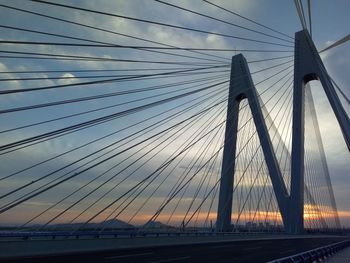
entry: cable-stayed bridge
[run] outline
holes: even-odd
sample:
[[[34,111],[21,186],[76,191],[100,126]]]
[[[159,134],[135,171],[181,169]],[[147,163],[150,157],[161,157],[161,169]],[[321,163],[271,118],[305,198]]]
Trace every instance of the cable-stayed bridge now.
[[[320,89],[324,91],[343,136],[342,144],[350,148],[349,98],[343,88],[332,79],[319,54],[343,44],[348,36],[318,52],[312,38],[311,2],[304,10],[301,0],[294,3],[303,28],[295,28],[295,35],[287,34],[211,1],[201,1],[197,7],[182,3],[155,1],[143,6],[146,10],[139,16],[99,7],[96,3],[75,3],[33,0],[29,1],[3,1],[0,6],[9,19],[1,23],[1,91],[1,164],[0,221],[2,225],[1,239],[12,242],[7,253],[29,247],[40,252],[58,239],[63,247],[78,246],[100,249],[112,248],[111,244],[144,245],[151,240],[152,245],[223,241],[249,236],[252,242],[267,242],[254,239],[279,235],[277,242],[290,246],[282,237],[288,235],[319,234],[340,234],[341,228],[319,124],[316,101]],[[334,237],[327,239],[310,236],[308,241],[300,240],[299,252],[342,240]],[[157,8],[169,12],[169,21],[157,20]],[[180,14],[188,17],[187,21],[172,22]],[[140,251],[132,254],[149,257],[151,252]],[[179,257],[179,261],[191,261],[187,256]],[[247,244],[244,249],[262,246]],[[200,19],[200,25],[193,22],[192,17]],[[141,236],[146,238],[137,242],[132,239]],[[280,256],[265,255],[267,260]],[[122,260],[124,254],[113,257]],[[313,85],[318,80],[318,91]]]

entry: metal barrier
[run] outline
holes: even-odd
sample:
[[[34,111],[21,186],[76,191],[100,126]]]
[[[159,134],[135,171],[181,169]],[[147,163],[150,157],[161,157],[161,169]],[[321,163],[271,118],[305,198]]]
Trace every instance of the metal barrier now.
[[[324,259],[349,246],[350,246],[350,239],[345,241],[344,241],[325,246],[304,252],[290,256],[267,262],[270,263],[303,263],[310,262],[310,263],[319,261],[320,260]]]
[[[175,231],[171,232],[155,232],[139,231],[135,230],[135,231],[109,231],[104,232],[94,231],[70,232],[66,231],[58,232],[16,232],[0,232],[0,240],[5,238],[12,238],[25,240],[32,239],[46,239],[44,240],[52,239],[69,238],[69,239],[92,238],[123,238],[146,237],[160,237],[173,236],[177,237],[194,236],[198,236],[202,237],[209,236],[260,236],[273,235],[273,236],[286,234],[285,233],[251,232],[200,232],[179,232]]]

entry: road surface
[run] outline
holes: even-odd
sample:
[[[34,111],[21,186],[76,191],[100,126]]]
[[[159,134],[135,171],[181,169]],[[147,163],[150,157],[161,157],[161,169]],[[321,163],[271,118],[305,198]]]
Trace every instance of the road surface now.
[[[279,239],[259,240],[248,240],[225,242],[214,242],[199,244],[162,246],[138,248],[108,250],[100,251],[75,253],[45,256],[13,258],[2,259],[1,262],[24,262],[28,263],[33,262],[66,262],[106,262],[110,263],[117,262],[150,262],[157,263],[176,262],[245,262],[255,262],[253,263],[263,262],[295,254],[329,244],[342,241],[344,238],[335,237],[325,238],[318,238]]]

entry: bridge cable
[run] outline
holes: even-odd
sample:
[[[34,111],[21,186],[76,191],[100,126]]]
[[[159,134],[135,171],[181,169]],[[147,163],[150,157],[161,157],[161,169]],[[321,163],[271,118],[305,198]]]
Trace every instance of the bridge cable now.
[[[31,70],[11,71],[0,71],[0,74],[28,74],[47,73],[65,73],[70,72],[79,73],[100,72],[120,72],[141,71],[155,71],[176,70],[182,70],[195,69],[194,67],[188,68],[190,67],[163,67],[161,68],[133,68],[113,69],[109,69],[111,68],[105,69],[76,69],[56,70]]]
[[[309,25],[310,35],[312,39],[312,26],[311,11],[311,0],[308,0],[308,11]]]
[[[221,65],[224,63],[220,61],[208,62],[195,62],[173,61],[160,61],[144,60],[122,59],[113,58],[97,57],[80,56],[70,55],[51,54],[39,53],[29,52],[1,51],[1,53],[7,53],[35,55],[35,54],[43,56],[47,56],[48,57],[25,56],[0,55],[0,58],[11,59],[24,59],[47,60],[55,60],[72,61],[76,61],[111,62],[135,63],[159,64],[178,65],[191,65],[195,66],[212,65]]]
[[[293,46],[281,44],[254,39],[224,34],[193,28],[176,25],[144,19],[143,19],[127,16],[100,11],[85,8],[69,5],[49,2],[41,0],[30,0],[30,1],[44,4],[62,7],[70,9],[73,9],[86,12],[97,14],[125,19],[135,21],[162,26],[189,31],[219,36],[222,37],[237,39],[252,42],[267,44],[288,47],[293,47]]]
[[[257,30],[252,29],[230,22],[220,19],[192,10],[182,7],[181,7],[177,5],[162,1],[163,0],[153,0],[155,1],[162,4],[172,7],[194,14],[211,19],[212,20],[219,22],[235,27],[259,34],[269,37],[273,38],[290,43],[295,43],[289,40],[271,35]]]
[[[117,48],[121,49],[128,48],[137,49],[160,50],[172,50],[179,51],[177,50],[188,51],[202,51],[223,52],[247,52],[270,53],[291,53],[295,51],[291,50],[282,50],[260,49],[245,49],[223,48],[204,48],[182,47],[146,46],[123,45],[111,44],[87,44],[75,43],[53,42],[26,41],[8,40],[0,40],[0,44],[24,45],[33,45],[40,46],[38,45],[57,46],[83,47],[93,47],[106,49],[109,48]],[[197,59],[199,57],[193,57]],[[169,53],[172,55],[174,53]]]
[[[65,75],[57,77],[58,76],[52,77],[33,77],[11,78],[4,78],[0,79],[0,82],[19,81],[27,81],[48,80],[64,80],[85,79],[91,79],[106,78],[127,77],[138,77],[142,74],[119,74],[117,75],[98,75],[78,76],[65,76]],[[207,74],[229,72],[229,70],[216,70],[212,71],[206,71],[183,73],[175,73],[170,77],[185,76],[191,76],[205,74]],[[155,79],[157,78],[153,78],[151,79]]]
[[[291,39],[295,39],[294,38],[288,35],[276,30],[272,28],[262,24],[244,16],[239,14],[236,12],[234,12],[223,7],[206,0],[202,0],[205,2],[209,4],[227,12],[236,16],[260,26],[266,29],[268,29],[274,32],[289,38]]]
[[[306,30],[307,30],[306,22],[305,20],[304,13],[303,9],[301,5],[301,1],[299,0],[294,0],[295,5],[296,7],[297,13],[301,23],[303,29]]]

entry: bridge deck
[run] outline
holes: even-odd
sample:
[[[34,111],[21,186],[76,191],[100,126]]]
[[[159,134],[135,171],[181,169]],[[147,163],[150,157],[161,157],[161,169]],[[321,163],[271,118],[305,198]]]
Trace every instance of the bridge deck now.
[[[236,262],[266,262],[278,258],[288,256],[319,247],[344,240],[344,237],[320,237],[305,237],[291,238],[286,237],[263,239],[235,240],[218,242],[218,241],[176,244],[154,245],[150,245],[141,247],[119,248],[99,250],[95,250],[65,253],[54,253],[52,250],[50,254],[26,256],[13,255],[10,257],[0,259],[9,262],[53,262],[76,261],[86,261],[90,260],[96,262],[133,262],[137,261],[148,262],[226,262],[228,258]],[[24,246],[34,244],[32,241],[28,242],[24,242],[21,248],[17,247],[17,252],[25,248]],[[56,240],[50,244],[60,244]],[[2,252],[8,250],[2,246]],[[80,244],[84,244],[81,239]]]

